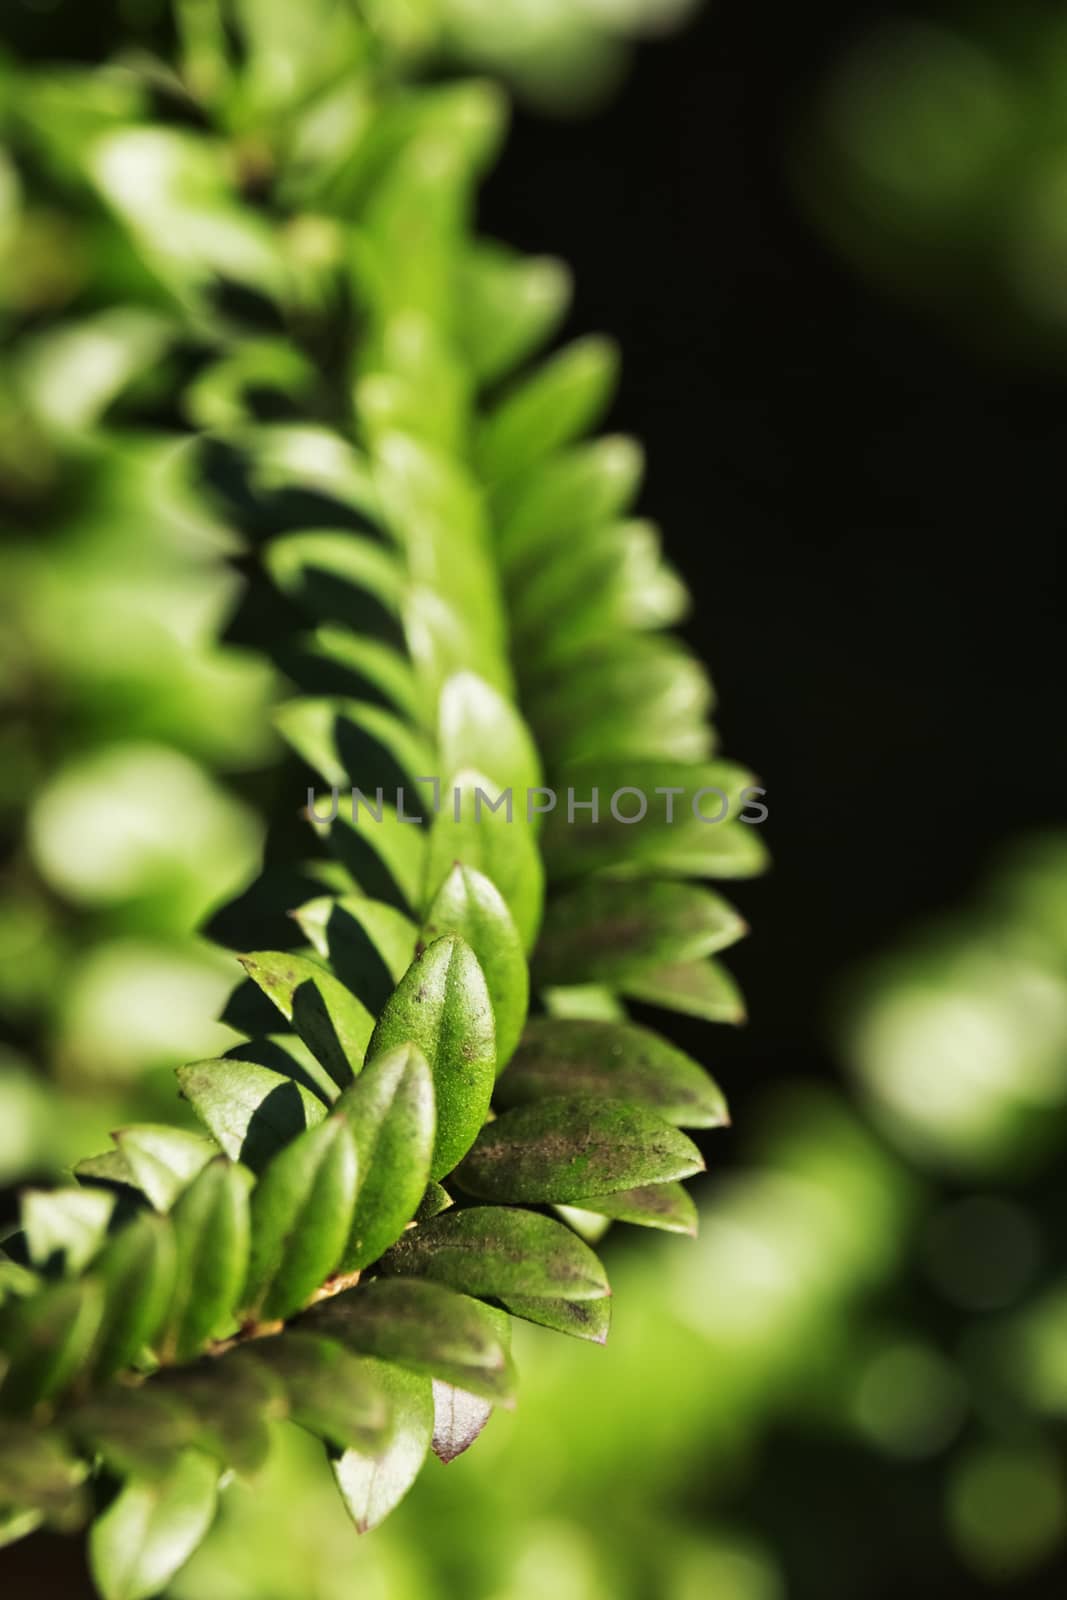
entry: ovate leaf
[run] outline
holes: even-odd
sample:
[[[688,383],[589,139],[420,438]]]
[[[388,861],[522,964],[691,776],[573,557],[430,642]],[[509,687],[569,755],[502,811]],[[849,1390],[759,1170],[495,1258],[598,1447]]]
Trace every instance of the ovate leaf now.
[[[621,881],[595,878],[550,900],[534,960],[534,981],[539,985],[598,983],[619,985],[653,967],[696,960],[737,941],[745,931],[745,923],[722,898],[698,886],[667,881]]]
[[[247,1312],[263,1321],[287,1317],[300,1308],[336,1267],[350,1230],[357,1185],[357,1157],[352,1133],[345,1118],[334,1115],[321,1125],[307,1130],[276,1154],[263,1173],[251,1198],[251,1243],[247,1281],[243,1299]]]
[[[306,1316],[304,1326],[340,1341],[358,1354],[378,1357],[427,1376],[438,1377],[499,1403],[510,1404],[514,1382],[506,1315],[434,1282],[412,1279],[378,1279],[316,1305]]]
[[[457,863],[439,890],[425,918],[423,936],[427,943],[447,933],[459,934],[471,948],[482,967],[493,1008],[496,1031],[497,1065],[498,1073],[510,1059],[525,1022],[529,996],[529,976],[523,946],[506,904],[492,882],[474,868]]]
[[[611,1293],[604,1270],[594,1252],[563,1224],[538,1213],[495,1205],[451,1211],[407,1231],[382,1263],[386,1272],[435,1280],[472,1296],[502,1298],[513,1295],[571,1299],[595,1299]]]
[[[182,1452],[167,1476],[130,1481],[93,1525],[89,1538],[89,1560],[92,1574],[104,1600],[147,1600],[161,1593],[203,1540],[215,1516],[219,1465],[195,1449]]]
[[[99,1258],[95,1270],[104,1290],[104,1309],[93,1358],[94,1377],[101,1380],[133,1364],[160,1331],[173,1297],[177,1262],[175,1235],[168,1219],[144,1213],[116,1233]]]
[[[20,1213],[30,1263],[40,1268],[59,1262],[65,1263],[67,1272],[75,1274],[85,1267],[102,1245],[115,1202],[113,1195],[103,1190],[72,1187],[48,1191],[32,1189],[24,1190],[20,1198]]]
[[[278,1337],[259,1340],[245,1348],[240,1358],[264,1365],[280,1383],[287,1398],[290,1415],[301,1427],[341,1449],[352,1448],[373,1452],[383,1447],[392,1419],[387,1387],[382,1381],[380,1364],[354,1355],[337,1342],[291,1328]]]
[[[88,1359],[103,1313],[103,1294],[97,1281],[89,1279],[56,1283],[31,1296],[8,1301],[0,1315],[0,1345],[8,1361],[0,1388],[0,1411],[8,1414],[30,1411],[36,1403],[58,1396]]]
[[[319,964],[299,955],[273,952],[257,952],[239,958],[251,978],[268,995],[340,1087],[345,1087],[359,1070],[373,1027],[373,1017],[360,1000]]]
[[[157,1211],[168,1211],[181,1191],[219,1151],[213,1141],[198,1134],[164,1125],[141,1124],[118,1130],[113,1136],[137,1184]],[[210,1120],[204,1116],[204,1120],[210,1127]]]
[[[465,1191],[491,1201],[509,1203],[581,1203],[585,1197],[640,1185],[686,1178],[705,1169],[698,1148],[684,1135],[641,1106],[580,1096],[544,1100],[508,1111],[486,1126],[455,1176]]]
[[[426,1188],[435,1140],[434,1087],[428,1064],[418,1047],[406,1043],[371,1059],[337,1104],[337,1114],[348,1119],[358,1158],[359,1185],[351,1231],[340,1262],[340,1271],[349,1272],[377,1260],[415,1215]]]
[[[606,1297],[593,1300],[570,1300],[515,1296],[508,1296],[502,1302],[512,1315],[559,1332],[600,1344],[606,1343],[610,1327],[612,1300]]]
[[[378,1526],[410,1489],[426,1458],[434,1428],[434,1405],[430,1379],[384,1361],[366,1361],[366,1366],[372,1370],[391,1411],[392,1427],[384,1449],[370,1452],[352,1447],[332,1460],[334,1475],[346,1507],[360,1534]]]
[[[697,1230],[697,1212],[694,1202],[681,1183],[667,1182],[641,1186],[598,1197],[586,1197],[581,1203],[582,1209],[595,1215],[670,1232],[679,1233],[695,1237]]]
[[[411,1042],[425,1055],[433,1077],[436,1111],[436,1136],[430,1176],[436,1179],[448,1173],[469,1148],[487,1115],[496,1069],[495,1029],[492,1008],[484,975],[470,947],[456,935],[437,939],[414,961],[387,1004],[374,1031],[370,1053],[376,1055]]]
[[[247,1270],[249,1243],[249,1211],[248,1192],[251,1174],[222,1157],[211,1162],[181,1195],[171,1214],[178,1255],[174,1295],[168,1312],[161,1347],[166,1359],[182,1361],[196,1356],[211,1336],[230,1330]]]
[[[322,1102],[300,1083],[253,1062],[223,1058],[191,1064],[176,1070],[182,1092],[232,1161],[241,1161],[253,1171],[260,1171],[277,1151],[306,1129],[320,1123],[327,1114]]]
[[[528,1023],[517,1052],[496,1086],[496,1102],[504,1107],[522,1104],[557,1095],[596,1095],[643,1105],[676,1126],[705,1128],[723,1125],[729,1121],[725,1101],[719,1088],[695,1061],[650,1030],[631,1023],[569,1018],[534,1018]]]
[[[719,962],[709,959],[704,961],[673,963],[648,969],[618,985],[622,992],[632,999],[708,1020],[739,1024],[745,1020],[745,1005],[739,989],[731,974]]]

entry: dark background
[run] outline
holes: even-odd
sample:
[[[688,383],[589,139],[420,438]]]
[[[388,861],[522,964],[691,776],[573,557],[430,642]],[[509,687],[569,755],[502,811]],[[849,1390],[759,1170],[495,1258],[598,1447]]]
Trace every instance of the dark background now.
[[[623,385],[609,425],[637,435],[649,452],[642,512],[662,523],[667,551],[695,592],[688,637],[714,673],[724,751],[754,766],[768,789],[773,874],[735,890],[757,936],[728,959],[743,981],[752,1021],[737,1035],[715,1037],[733,1101],[766,1078],[825,1071],[835,978],[924,918],[966,898],[1002,839],[1067,817],[1057,561],[1064,529],[1067,384],[956,342],[935,323],[859,281],[816,236],[795,197],[790,175],[816,88],[847,44],[881,18],[974,15],[975,5],[876,6],[816,0],[803,6],[711,5],[679,36],[640,45],[627,89],[597,118],[568,125],[521,112],[482,202],[483,228],[531,251],[558,253],[574,267],[576,295],[570,330],[612,332],[623,347]]]

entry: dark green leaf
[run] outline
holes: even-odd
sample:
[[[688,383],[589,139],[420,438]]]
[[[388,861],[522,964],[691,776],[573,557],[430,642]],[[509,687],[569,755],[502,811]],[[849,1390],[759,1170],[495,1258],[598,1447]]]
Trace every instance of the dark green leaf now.
[[[240,1161],[254,1171],[260,1171],[275,1154],[301,1132],[322,1122],[327,1113],[321,1101],[301,1084],[252,1062],[224,1058],[191,1064],[177,1070],[181,1091],[233,1161]]]
[[[502,1298],[514,1295],[587,1300],[611,1294],[603,1267],[591,1249],[561,1223],[539,1213],[489,1205],[448,1212],[405,1233],[383,1262],[383,1271],[434,1280],[472,1296]]]
[[[202,1541],[215,1517],[219,1471],[217,1464],[196,1450],[183,1451],[168,1476],[130,1481],[92,1527],[89,1538],[89,1562],[95,1582],[105,1600],[149,1600],[164,1589]]]
[[[319,955],[328,962],[332,971],[376,1016],[415,956],[419,928],[401,911],[387,903],[362,896],[349,896],[338,899],[323,897],[309,902],[293,914]]]
[[[663,881],[593,879],[549,901],[534,961],[534,981],[539,985],[597,983],[619,985],[652,967],[695,960],[734,943],[747,929],[735,910],[717,895],[693,885]]]
[[[340,1271],[348,1272],[371,1264],[397,1239],[418,1208],[426,1188],[435,1140],[434,1088],[428,1064],[418,1047],[406,1043],[371,1059],[337,1104],[337,1113],[348,1119],[358,1158],[359,1185],[351,1231],[340,1261]]]
[[[13,1509],[36,1508],[51,1521],[61,1523],[76,1522],[84,1504],[82,1485],[88,1470],[85,1464],[69,1455],[62,1440],[55,1433],[27,1424],[5,1421],[0,1437],[0,1506]]]
[[[433,1076],[437,1130],[430,1176],[436,1179],[449,1172],[470,1147],[488,1111],[496,1067],[495,1038],[493,1014],[485,979],[475,955],[461,938],[451,935],[434,942],[415,960],[387,1004],[374,1031],[369,1054],[378,1055],[406,1043],[414,1043],[424,1054]]]
[[[173,1399],[197,1420],[198,1431],[194,1438],[199,1447],[212,1454],[223,1464],[244,1473],[256,1473],[268,1457],[270,1441],[268,1422],[285,1417],[288,1409],[283,1389],[269,1369],[252,1363],[208,1357],[193,1365],[169,1369],[154,1378],[150,1387]]]
[[[452,1206],[454,1202],[448,1192],[438,1183],[431,1181],[427,1186],[415,1214],[415,1220],[420,1222],[428,1220]]]
[[[110,1470],[118,1476],[153,1476],[167,1473],[179,1451],[200,1440],[203,1430],[195,1413],[157,1379],[138,1388],[116,1384],[106,1387],[71,1413],[67,1424],[72,1437],[93,1454],[99,1454]]]
[[[586,1096],[545,1099],[507,1112],[486,1126],[456,1174],[457,1181],[471,1194],[497,1202],[581,1203],[585,1197],[650,1183],[678,1180],[704,1170],[704,1163],[694,1143],[643,1107]]]
[[[371,1013],[344,985],[319,964],[299,955],[274,952],[257,952],[239,958],[251,978],[262,988],[329,1072],[334,1081],[343,1089],[360,1068],[373,1026]]]
[[[630,1023],[556,1018],[534,1018],[529,1022],[518,1049],[496,1089],[497,1104],[507,1107],[565,1094],[597,1095],[643,1105],[676,1126],[705,1128],[724,1125],[729,1121],[726,1104],[719,1088],[695,1061],[648,1029]]]
[[[280,1336],[254,1342],[238,1358],[266,1365],[281,1384],[287,1396],[292,1419],[308,1431],[341,1449],[354,1448],[371,1452],[383,1446],[391,1420],[391,1410],[378,1363],[357,1357],[333,1340],[290,1329]]]
[[[333,1114],[325,1123],[305,1131],[274,1156],[256,1186],[251,1198],[251,1243],[244,1304],[249,1314],[260,1320],[283,1319],[302,1307],[337,1266],[351,1227],[357,1184],[357,1157],[352,1133],[345,1118]]]
[[[333,1471],[344,1502],[360,1534],[369,1531],[383,1521],[410,1489],[426,1458],[435,1424],[431,1380],[384,1361],[367,1360],[363,1364],[371,1370],[388,1404],[393,1424],[385,1448],[371,1453],[351,1448],[332,1460]]]
[[[695,1237],[697,1230],[697,1210],[689,1194],[680,1183],[667,1182],[636,1187],[610,1194],[582,1199],[581,1208],[596,1215],[670,1232],[680,1233]]]
[[[502,1301],[511,1314],[550,1329],[600,1344],[606,1343],[610,1327],[612,1300],[606,1297],[594,1300],[555,1300],[511,1295]]]
[[[422,934],[427,943],[447,933],[459,934],[472,949],[481,966],[494,1010],[498,1073],[511,1058],[525,1022],[529,996],[529,976],[523,946],[505,901],[492,883],[474,868],[457,863],[442,885],[428,911]]]
[[[161,1348],[166,1359],[182,1361],[197,1356],[209,1338],[230,1333],[248,1265],[250,1173],[221,1157],[210,1163],[179,1198],[171,1214],[178,1254],[174,1296],[169,1308]]]
[[[501,1404],[510,1405],[515,1375],[507,1345],[507,1319],[500,1312],[430,1281],[397,1278],[376,1280],[316,1305],[306,1316],[304,1326],[341,1342],[358,1354],[379,1357],[424,1375],[438,1377]]]
[[[691,963],[676,963],[648,969],[618,986],[629,998],[709,1020],[738,1024],[745,1021],[745,1004],[735,981],[726,969],[713,959]]]

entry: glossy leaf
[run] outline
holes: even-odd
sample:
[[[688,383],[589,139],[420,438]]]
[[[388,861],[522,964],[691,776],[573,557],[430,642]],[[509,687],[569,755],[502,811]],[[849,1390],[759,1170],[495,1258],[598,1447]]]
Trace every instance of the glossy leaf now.
[[[176,1070],[182,1092],[231,1160],[240,1161],[254,1171],[260,1171],[274,1154],[305,1129],[320,1123],[327,1114],[322,1102],[300,1084],[252,1062],[221,1059],[196,1063]]]
[[[406,1043],[415,1043],[427,1060],[433,1079],[436,1113],[436,1135],[430,1176],[436,1179],[449,1172],[470,1147],[487,1114],[496,1070],[495,1033],[492,1008],[484,976],[475,956],[463,940],[451,934],[434,942],[414,961],[387,1004],[375,1028],[369,1053],[376,1056]]]
[[[357,1160],[354,1140],[348,1122],[335,1114],[325,1122],[300,1134],[274,1156],[254,1189],[251,1200],[251,1246],[243,1302],[249,1314],[262,1321],[285,1317],[302,1307],[338,1264],[351,1226],[357,1185]]]
[[[300,955],[272,952],[257,952],[239,958],[249,976],[266,993],[327,1070],[342,1089],[359,1070],[373,1027],[373,1018],[365,1006],[324,967]]]
[[[647,1028],[624,1022],[538,1017],[528,1023],[518,1050],[496,1088],[496,1102],[502,1106],[515,1106],[552,1096],[594,1094],[642,1105],[676,1126],[706,1128],[724,1125],[729,1119],[725,1101],[717,1085],[694,1060]]]
[[[641,1106],[580,1096],[548,1099],[510,1110],[486,1126],[455,1176],[467,1193],[501,1203],[580,1203],[585,1197],[650,1183],[678,1180],[702,1171],[705,1165],[695,1145],[684,1135]]]
[[[549,1299],[524,1296],[508,1296],[502,1302],[513,1315],[553,1330],[599,1344],[605,1344],[610,1328],[612,1300],[606,1297],[590,1300]]]
[[[681,1183],[662,1182],[632,1188],[601,1196],[584,1198],[581,1203],[583,1209],[598,1216],[694,1237],[697,1232],[698,1217],[694,1201]]]
[[[165,1588],[202,1541],[215,1517],[219,1471],[217,1464],[197,1450],[183,1451],[168,1476],[129,1482],[93,1525],[89,1539],[89,1564],[103,1600],[149,1600]]]
[[[338,1101],[337,1114],[348,1120],[357,1153],[359,1184],[351,1230],[339,1263],[342,1272],[359,1269],[376,1260],[396,1240],[417,1211],[426,1189],[435,1141],[434,1085],[426,1059],[415,1045],[406,1044],[370,1058],[362,1073]]]
[[[194,1133],[161,1125],[141,1124],[118,1130],[113,1136],[137,1186],[143,1191],[157,1211],[168,1211],[184,1187],[193,1180],[219,1150],[213,1141]],[[210,1127],[210,1119],[204,1116],[203,1121]]]
[[[481,965],[494,1012],[498,1073],[511,1058],[525,1022],[529,996],[529,975],[522,943],[504,899],[489,879],[472,867],[457,863],[438,891],[426,915],[422,936],[427,943],[450,932],[464,938]]]

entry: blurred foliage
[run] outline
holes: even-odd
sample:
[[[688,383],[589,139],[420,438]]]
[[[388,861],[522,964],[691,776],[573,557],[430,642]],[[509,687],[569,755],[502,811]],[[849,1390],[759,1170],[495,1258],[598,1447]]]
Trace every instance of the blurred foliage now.
[[[1061,7],[1026,1],[1006,8],[967,3],[950,8],[944,22],[897,17],[859,31],[823,83],[791,158],[808,212],[839,249],[869,277],[924,305],[971,340],[1012,358],[1063,361],[1067,337],[1067,24]]]
[[[748,1117],[740,1169],[712,1182],[696,1248],[666,1237],[638,1255],[606,1251],[620,1308],[604,1352],[553,1344],[530,1328],[516,1346],[535,1343],[519,1412],[495,1417],[478,1451],[424,1475],[390,1524],[354,1548],[343,1518],[320,1492],[320,1469],[292,1430],[284,1430],[270,1467],[254,1485],[229,1489],[217,1529],[172,1589],[179,1600],[339,1600],[348,1594],[522,1600],[552,1592],[572,1599],[667,1600],[813,1600],[871,1592],[911,1591],[930,1596],[1051,1573],[1067,1542],[1067,1253],[1062,1236],[1066,1124],[1050,1065],[1032,1105],[1034,1020],[1029,987],[1067,999],[1067,840],[1052,836],[1018,845],[991,879],[979,903],[921,934],[857,978],[841,1024],[860,1106],[848,1106],[840,1092],[796,1086],[769,1091],[762,1115]],[[1054,1028],[1043,1039],[1046,1063],[1067,1057]],[[916,1089],[899,1100],[892,1091],[903,1062]],[[967,1103],[969,1118],[945,1115],[945,1104]],[[568,1421],[579,1409],[589,1425],[577,1436]],[[1000,956],[1005,982],[989,984]]]

